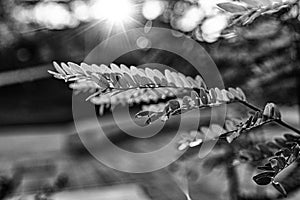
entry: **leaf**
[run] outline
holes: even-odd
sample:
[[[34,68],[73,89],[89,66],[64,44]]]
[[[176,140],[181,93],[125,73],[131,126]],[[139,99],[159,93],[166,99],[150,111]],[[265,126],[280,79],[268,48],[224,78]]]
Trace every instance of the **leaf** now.
[[[224,89],[221,90],[223,98],[223,99],[225,102],[229,102],[230,100],[228,97],[227,93],[229,93]]]
[[[244,26],[251,23],[258,17],[262,15],[262,12],[259,8],[257,11],[253,13],[250,17],[244,19],[244,21],[242,23],[243,27]]]
[[[200,88],[200,91],[199,96],[203,104],[206,105],[209,103],[208,100],[208,98],[206,92],[203,88]]]
[[[53,62],[54,67],[56,70],[58,72],[63,75],[67,75],[63,69],[59,66],[60,65],[55,62]]]
[[[71,69],[79,74],[86,74],[84,70],[78,65],[74,63],[70,62],[67,63],[68,65]]]
[[[94,73],[92,74],[91,75],[91,79],[98,85],[103,89],[105,89],[109,87],[109,83],[107,81],[103,76],[99,74],[99,75],[95,73]]]
[[[274,140],[278,146],[279,145],[281,147],[285,147],[286,145],[286,141],[284,139],[280,138],[275,138]]]
[[[142,111],[138,112],[135,116],[135,118],[149,117],[150,115],[154,113],[155,112],[149,111]]]
[[[63,79],[63,76],[59,73],[49,70],[47,72],[53,75],[54,77],[59,79]]]
[[[203,141],[202,139],[198,139],[189,143],[189,147],[195,147],[201,144]]]
[[[278,162],[278,165],[280,169],[284,169],[286,164],[286,161],[284,157],[275,157],[274,160],[275,158]]]
[[[288,141],[293,141],[291,142],[299,141],[300,138],[294,135],[290,134],[284,134],[284,136],[287,140]]]
[[[189,88],[193,88],[192,84],[188,81],[185,75],[181,73],[178,73],[179,78],[180,78],[184,85],[184,87]]]
[[[101,64],[99,68],[104,72],[101,73],[106,74],[110,74],[114,72],[107,66],[103,64]]]
[[[256,167],[258,168],[256,169],[267,171],[273,171],[273,169],[270,163],[267,163],[263,166]]]
[[[250,116],[247,120],[243,125],[242,128],[245,129],[250,127],[252,122],[253,116]]]
[[[251,125],[255,125],[259,117],[259,113],[261,112],[255,112],[255,113],[252,120]]]
[[[132,72],[130,70],[126,65],[122,64],[120,66],[121,71],[124,73],[130,74]]]
[[[272,158],[270,160],[272,167],[272,168],[277,169],[277,168],[280,169],[280,170],[285,168],[286,162],[285,158],[283,157],[278,157],[280,156]]]
[[[273,181],[272,184],[273,187],[278,191],[285,197],[287,197],[287,193],[283,186],[278,182]]]
[[[160,79],[165,78],[165,76],[161,73],[162,72],[156,69],[154,69],[153,72],[157,78],[158,77]]]
[[[299,155],[299,151],[300,149],[298,145],[296,145],[292,150],[292,154],[289,158],[287,162],[288,166],[289,165],[294,162],[294,161],[298,159]]]
[[[70,69],[72,68],[68,68],[70,67],[65,64],[65,63],[61,63],[61,66],[62,68],[67,74],[72,75],[74,74],[72,70]]]
[[[238,131],[233,132],[231,135],[230,135],[226,137],[227,142],[230,143],[235,139],[240,136],[240,132]]]
[[[151,69],[147,68],[145,70],[146,76],[150,79],[155,83],[156,83],[155,78],[154,80],[155,74]]]
[[[201,128],[201,132],[203,132],[206,137],[212,139],[214,139],[213,136],[211,129],[210,129],[207,127],[201,127],[200,130]]]
[[[125,89],[130,87],[130,85],[124,77],[124,76],[121,75],[117,77],[120,77],[118,79],[118,83],[119,83],[121,87]]]
[[[186,76],[186,80],[190,83],[190,86],[191,84],[193,88],[198,88],[198,85],[196,81],[192,78],[188,76],[187,78]]]
[[[120,70],[119,66],[113,63],[111,63],[110,66],[111,70],[115,73],[123,74],[121,73],[123,73],[121,69]]]
[[[230,100],[234,100],[235,98],[235,97],[231,92],[227,91],[226,95],[227,93],[227,98]]]
[[[180,108],[180,103],[176,100],[170,100],[168,104],[171,111],[173,111],[179,108]]]
[[[177,115],[182,114],[189,110],[190,109],[184,108],[179,108],[175,110],[170,113],[170,115]]]
[[[203,79],[200,75],[197,75],[195,78],[196,83],[198,83],[198,88],[202,88],[207,89],[207,87]]]
[[[193,102],[191,98],[192,97],[186,96],[184,96],[183,101],[183,105],[182,103],[183,107],[190,108],[192,107],[191,102]]]
[[[225,3],[221,3],[217,4],[217,6],[226,11],[232,13],[241,13],[247,11],[247,8],[243,6],[236,3],[230,2],[223,2]]]
[[[94,64],[92,64],[91,67],[93,70],[93,72],[102,74],[103,72],[103,71],[98,65]]]
[[[211,99],[211,103],[216,103],[217,99],[217,94],[215,90],[216,89],[211,88],[209,91],[210,99]]]
[[[246,96],[242,89],[238,87],[237,86],[236,91],[237,91],[239,95],[241,100],[246,101]]]
[[[178,150],[181,151],[182,151],[188,148],[189,147],[189,143],[187,142],[183,143],[182,143],[178,146]]]
[[[215,90],[217,97],[218,102],[219,101],[223,101],[223,95],[220,89],[219,88],[215,88]]]
[[[260,0],[239,0],[242,2],[246,3],[249,7],[256,8],[260,7],[262,4],[261,5]]]
[[[293,155],[295,158],[296,160],[299,156],[300,147],[299,146],[295,146],[297,147],[294,147],[293,151]]]
[[[133,76],[131,76],[127,73],[123,73],[123,77],[127,82],[129,85],[129,86],[134,87],[138,86],[137,85],[134,81],[132,77]]]
[[[192,91],[191,94],[192,101],[194,102],[195,106],[198,106],[196,107],[200,106],[200,103],[199,98],[200,98],[198,94],[196,93],[198,92]]]
[[[169,84],[171,84],[175,86],[175,82],[176,82],[173,76],[172,75],[171,71],[167,69],[166,71],[165,69],[165,76]]]
[[[143,86],[148,85],[154,85],[154,83],[151,79],[147,77],[144,69],[140,69],[139,67],[138,71],[139,69],[139,75],[141,76],[142,80],[142,85],[145,85]]]
[[[145,124],[148,125],[159,119],[163,114],[163,112],[160,112],[156,113],[152,113],[146,121]]]
[[[284,157],[288,157],[289,156],[293,153],[292,152],[289,148],[285,148],[283,149],[282,150],[282,154]]]
[[[236,129],[236,127],[233,121],[231,120],[226,120],[225,123],[225,127],[227,131],[232,131]]]
[[[238,91],[236,89],[229,87],[228,90],[235,98],[240,99],[240,97]]]
[[[264,116],[270,118],[271,116],[271,108],[269,102],[265,107],[263,113]]]
[[[90,65],[89,65],[85,63],[81,63],[80,66],[80,67],[83,71],[86,76],[90,75],[88,74],[94,72]]]
[[[142,79],[141,81],[141,76],[139,75],[139,71],[136,67],[132,66],[131,65],[130,70],[131,71],[130,76],[131,74],[137,84],[140,85],[141,85]]]
[[[261,173],[253,177],[253,180],[259,185],[266,185],[270,184],[273,178],[273,176],[277,173],[273,172],[264,172],[262,173]]]
[[[224,128],[217,124],[212,124],[210,127],[212,134],[213,132],[213,137],[218,137],[226,132],[224,129]]]
[[[173,77],[175,81],[175,85],[178,87],[184,87],[184,84],[179,76],[176,72],[171,72],[171,74]]]
[[[116,88],[120,88],[121,86],[119,82],[119,79],[121,75],[116,73],[111,73],[110,76],[110,80],[114,87]]]

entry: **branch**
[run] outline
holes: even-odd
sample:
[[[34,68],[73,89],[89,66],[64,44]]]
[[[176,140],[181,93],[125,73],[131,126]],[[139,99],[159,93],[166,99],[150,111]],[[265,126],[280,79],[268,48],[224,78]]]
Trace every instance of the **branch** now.
[[[293,127],[280,119],[274,119],[274,123],[275,122],[280,125],[286,128],[291,130],[300,135],[300,130],[299,130],[294,127]],[[249,103],[248,102],[239,100],[238,102],[255,111],[262,112],[264,111],[254,105]]]

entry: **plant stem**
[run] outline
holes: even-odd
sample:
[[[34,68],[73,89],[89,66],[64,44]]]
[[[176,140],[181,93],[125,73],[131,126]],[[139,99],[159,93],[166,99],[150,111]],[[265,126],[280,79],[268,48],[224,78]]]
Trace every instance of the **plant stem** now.
[[[230,131],[226,132],[222,134],[216,138],[215,139],[221,138],[219,139],[225,138],[230,134],[235,132],[239,132],[237,131],[241,130],[241,133],[244,132],[252,130],[258,128],[267,124],[275,121],[274,119],[270,119],[270,120],[265,121],[257,125],[251,126],[253,127],[245,128],[240,128]]]
[[[299,130],[294,127],[293,127],[280,119],[276,119],[273,121],[280,125],[286,128],[291,130],[300,135],[300,130]],[[262,110],[254,105],[249,103],[245,101],[240,101],[238,102],[248,107],[253,110],[257,111],[262,112]]]

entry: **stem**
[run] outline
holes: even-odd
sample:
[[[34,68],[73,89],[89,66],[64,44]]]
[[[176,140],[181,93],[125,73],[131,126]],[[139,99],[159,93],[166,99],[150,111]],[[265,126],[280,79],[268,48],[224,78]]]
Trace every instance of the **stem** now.
[[[294,127],[293,127],[280,119],[275,119],[274,121],[278,124],[286,128],[291,130],[300,135],[300,130],[299,130]],[[251,104],[245,101],[240,101],[238,102],[252,109],[253,110],[257,111],[262,112],[262,110],[254,105]]]
[[[240,101],[238,102],[252,109],[253,110],[261,112],[262,110],[254,105],[251,104],[245,101]]]
[[[275,121],[274,119],[270,119],[270,120],[265,121],[257,125],[249,127],[250,128],[240,128],[224,133],[221,135],[215,138],[216,139],[221,138],[219,139],[225,138],[230,134],[235,132],[239,132],[237,131],[241,130],[241,133],[253,130],[254,129],[258,128],[274,121]]]

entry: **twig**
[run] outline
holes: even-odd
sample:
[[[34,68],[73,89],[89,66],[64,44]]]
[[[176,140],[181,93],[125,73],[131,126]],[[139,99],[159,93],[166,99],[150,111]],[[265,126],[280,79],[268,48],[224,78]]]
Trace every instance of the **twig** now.
[[[291,130],[300,135],[300,130],[299,130],[294,127],[293,127],[280,119],[276,119],[273,121],[280,125],[286,128]],[[240,103],[253,110],[260,112],[262,112],[262,110],[254,105],[249,103],[245,101],[240,101],[242,100],[238,101]]]

